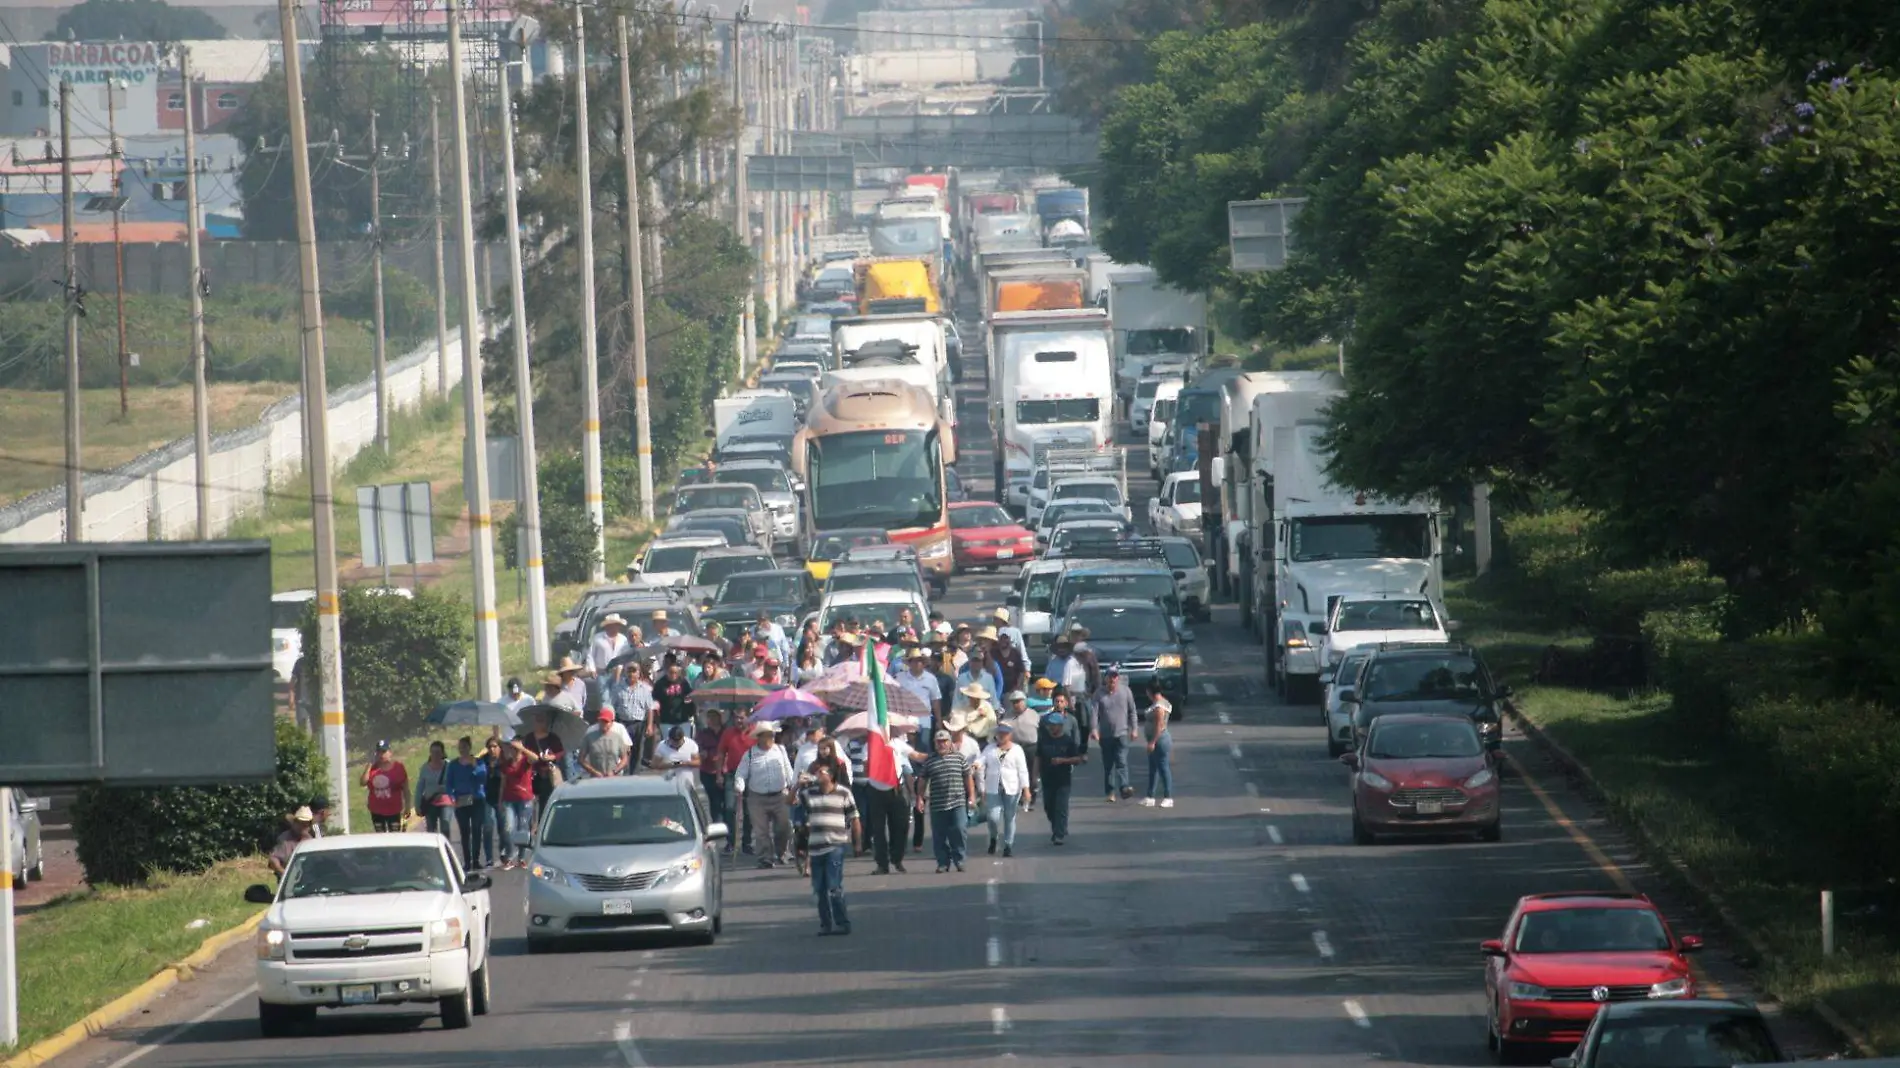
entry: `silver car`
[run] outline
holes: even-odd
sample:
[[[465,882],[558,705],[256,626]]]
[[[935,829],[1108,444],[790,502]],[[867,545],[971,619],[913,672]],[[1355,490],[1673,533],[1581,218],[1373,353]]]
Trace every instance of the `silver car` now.
[[[546,803],[530,865],[526,903],[527,948],[533,954],[557,939],[608,934],[670,932],[694,934],[702,944],[710,944],[723,927],[723,871],[719,849],[730,833],[726,825],[710,821],[708,802],[694,769],[663,774],[584,780],[559,786]]]
[[[13,854],[10,867],[13,877],[15,890],[24,890],[29,880],[36,881],[44,878],[43,851],[38,799],[26,795],[21,788],[16,787],[9,792],[13,831]]]
[[[1320,680],[1323,689],[1321,703],[1322,715],[1327,733],[1327,749],[1329,757],[1336,758],[1353,747],[1354,731],[1351,709],[1338,700],[1337,695],[1343,689],[1352,686],[1370,654],[1368,650],[1349,651],[1336,667],[1322,668]]]

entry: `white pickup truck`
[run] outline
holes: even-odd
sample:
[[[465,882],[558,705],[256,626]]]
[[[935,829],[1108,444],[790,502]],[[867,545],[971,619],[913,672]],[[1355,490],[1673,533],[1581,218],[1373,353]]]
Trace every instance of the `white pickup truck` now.
[[[259,1020],[264,1037],[278,1037],[314,1020],[316,1008],[416,1002],[436,1003],[445,1029],[464,1028],[489,1009],[490,878],[481,874],[464,874],[443,837],[422,832],[316,838],[299,844],[275,892],[261,884],[246,889],[245,900],[270,906],[255,935]]]

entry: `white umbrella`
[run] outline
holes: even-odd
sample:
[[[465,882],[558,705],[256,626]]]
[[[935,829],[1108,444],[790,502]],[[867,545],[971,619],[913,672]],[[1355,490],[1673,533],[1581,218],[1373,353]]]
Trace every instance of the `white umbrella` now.
[[[837,725],[832,733],[839,734],[855,732],[868,732],[872,730],[871,714],[868,710],[852,714]],[[915,732],[919,727],[919,721],[911,716],[892,713],[889,718],[889,727],[892,732],[901,733]]]

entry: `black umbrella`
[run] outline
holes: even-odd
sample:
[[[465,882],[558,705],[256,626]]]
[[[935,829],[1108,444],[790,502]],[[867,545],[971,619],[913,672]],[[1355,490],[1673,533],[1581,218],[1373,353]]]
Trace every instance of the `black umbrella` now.
[[[490,726],[513,727],[519,725],[516,716],[509,706],[494,702],[470,700],[439,703],[426,718],[429,723],[446,726]]]

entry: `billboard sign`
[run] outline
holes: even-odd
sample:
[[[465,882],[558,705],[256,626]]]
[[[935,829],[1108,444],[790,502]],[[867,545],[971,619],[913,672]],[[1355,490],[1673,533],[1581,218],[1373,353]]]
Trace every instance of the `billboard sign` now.
[[[1248,201],[1231,201],[1228,205],[1230,236],[1231,269],[1236,272],[1256,272],[1282,269],[1293,247],[1293,224],[1306,202],[1305,197]]]
[[[321,22],[326,29],[363,30],[378,28],[386,35],[419,30],[447,33],[447,0],[320,0]],[[457,5],[464,25],[490,23],[512,23],[517,16],[516,5],[508,0],[467,0]]]
[[[52,79],[74,85],[124,83],[131,85],[157,84],[159,65],[158,47],[152,42],[79,42],[46,44],[46,67]]]

